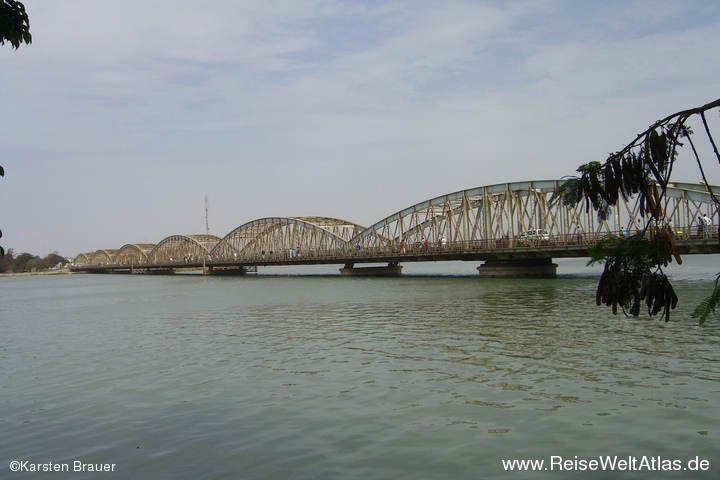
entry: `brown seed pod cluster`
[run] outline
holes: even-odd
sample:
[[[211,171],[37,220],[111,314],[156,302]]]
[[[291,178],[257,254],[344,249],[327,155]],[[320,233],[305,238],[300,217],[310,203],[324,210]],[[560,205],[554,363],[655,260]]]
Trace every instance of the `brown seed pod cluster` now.
[[[680,255],[675,242],[674,235],[670,227],[666,225],[663,227],[650,230],[651,236],[651,241],[656,245],[656,259],[658,264],[667,267],[669,262],[674,258],[678,265],[682,265],[682,259]]]
[[[613,314],[618,314],[618,305],[620,301],[616,291],[611,293],[611,271],[605,268],[600,278],[596,292],[596,303],[598,306],[602,305],[611,306]]]
[[[654,316],[662,311],[661,319],[665,317],[665,322],[669,322],[670,311],[676,307],[678,300],[673,288],[664,274],[660,273],[652,273],[645,278],[640,289],[640,299],[645,301],[648,311],[648,316]]]

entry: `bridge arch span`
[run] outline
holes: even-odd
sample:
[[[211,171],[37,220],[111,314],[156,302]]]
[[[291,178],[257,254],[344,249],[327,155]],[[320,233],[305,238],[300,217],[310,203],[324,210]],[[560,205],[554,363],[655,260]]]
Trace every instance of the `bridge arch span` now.
[[[148,263],[148,254],[157,246],[154,244],[144,244],[127,244],[118,249],[115,255],[115,260],[118,264],[125,265],[135,265]]]
[[[94,252],[86,252],[78,254],[73,261],[74,265],[82,266],[87,265],[91,265],[91,260],[93,253]]]
[[[698,183],[681,183],[675,182],[669,184],[665,190],[665,196],[664,211],[666,219],[673,222],[673,226],[676,230],[676,234],[692,234],[694,229],[696,233],[699,225],[698,217],[707,216],[711,219],[711,224],[719,225],[717,199],[720,194],[720,187]],[[632,212],[636,218],[640,217],[636,213],[639,209],[639,205],[634,205]]]
[[[200,234],[196,235],[174,235],[167,237],[157,244],[148,254],[148,261],[155,264],[168,263],[180,263],[194,261],[208,258],[211,250],[215,247],[220,240],[217,236],[205,234]]]
[[[307,258],[313,256],[327,256],[329,252],[343,253],[349,249],[349,240],[365,229],[365,227],[345,220],[327,217],[310,216],[308,217],[270,217],[253,220],[236,228],[223,238],[211,252],[211,258],[223,261],[249,261],[276,260],[298,258],[297,253],[293,254],[291,250],[300,248],[300,256]]]
[[[563,180],[540,180],[497,184],[468,189],[436,197],[408,207],[381,220],[351,239],[351,243],[358,244],[363,248],[406,250],[422,250],[425,239],[434,248],[462,250],[473,249],[488,249],[514,247],[516,243],[534,241],[539,229],[539,237],[544,240],[566,241],[570,238],[580,242],[587,235],[596,235],[603,232],[609,233],[615,229],[605,221],[599,221],[594,212],[586,212],[582,206],[571,207],[550,204],[550,198]]]
[[[107,265],[115,263],[115,255],[118,249],[101,249],[94,252],[90,260],[89,264],[94,265]]]

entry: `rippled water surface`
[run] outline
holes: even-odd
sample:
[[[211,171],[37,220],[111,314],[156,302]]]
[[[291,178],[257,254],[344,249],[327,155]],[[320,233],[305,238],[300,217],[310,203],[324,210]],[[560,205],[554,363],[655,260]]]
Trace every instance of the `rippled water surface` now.
[[[503,471],[503,459],[596,459],[600,456],[651,457],[674,460],[706,459],[710,466],[706,472],[595,472],[595,478],[717,478],[720,471],[720,331],[717,318],[701,329],[688,313],[711,288],[704,270],[690,267],[686,276],[675,280],[682,301],[669,324],[624,318],[594,305],[594,274],[568,274],[552,280],[495,280],[466,276],[408,276],[394,279],[341,278],[335,274],[303,276],[265,275],[243,277],[79,275],[0,278],[0,478],[37,478],[30,472],[11,473],[11,462],[114,464],[113,474],[44,473],[42,478],[461,479],[498,478],[577,478],[579,472],[546,471],[520,474]]]

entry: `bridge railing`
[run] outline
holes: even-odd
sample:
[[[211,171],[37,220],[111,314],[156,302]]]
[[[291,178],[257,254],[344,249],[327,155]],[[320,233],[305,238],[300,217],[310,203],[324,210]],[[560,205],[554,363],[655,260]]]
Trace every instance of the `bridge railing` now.
[[[596,243],[604,234],[577,234],[573,235],[556,236],[540,240],[513,238],[449,242],[445,241],[423,243],[416,242],[409,245],[399,244],[377,247],[350,247],[343,249],[309,249],[303,250],[291,249],[238,256],[219,256],[207,259],[207,263],[215,265],[245,263],[260,263],[293,262],[302,263],[311,260],[329,261],[335,259],[345,260],[355,258],[376,258],[399,257],[461,253],[477,253],[494,250],[521,249],[536,249],[544,247],[565,246],[586,246]]]
[[[449,241],[415,242],[409,245],[395,244],[379,247],[354,248],[339,250],[311,250],[292,253],[284,252],[279,255],[263,257],[259,256],[243,257],[243,260],[253,262],[294,261],[301,262],[308,259],[330,260],[335,258],[344,259],[355,257],[366,258],[415,256],[445,254],[476,253],[505,250],[530,250],[555,249],[559,247],[579,247],[584,248],[596,244],[602,239],[610,235],[622,236],[622,232],[604,233],[597,233],[593,232],[558,235],[551,235],[546,238],[536,238],[506,237],[497,239],[447,242]],[[702,240],[709,241],[718,237],[718,226],[710,226],[704,229],[692,226],[673,229],[677,242]],[[630,235],[638,232],[632,231],[624,234]]]

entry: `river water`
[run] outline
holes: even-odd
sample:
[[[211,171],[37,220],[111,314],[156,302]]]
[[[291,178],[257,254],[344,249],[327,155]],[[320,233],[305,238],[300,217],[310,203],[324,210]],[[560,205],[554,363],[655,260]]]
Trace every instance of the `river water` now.
[[[340,278],[334,266],[312,270],[268,269],[240,278],[181,275],[172,276],[83,274],[0,278],[0,478],[304,479],[659,478],[717,478],[720,473],[720,322],[714,317],[702,328],[689,315],[696,303],[708,293],[719,266],[715,257],[697,256],[671,272],[681,300],[668,325],[653,319],[629,319],[593,304],[598,270],[585,268],[582,260],[562,261],[557,279],[480,279],[470,264],[437,264],[406,266],[403,278]],[[541,471],[506,472],[502,460],[544,460]],[[626,462],[624,470],[597,467],[592,461],[616,457]],[[51,464],[70,471],[35,473]],[[112,472],[75,472],[106,467]],[[681,471],[657,471],[664,465]]]

